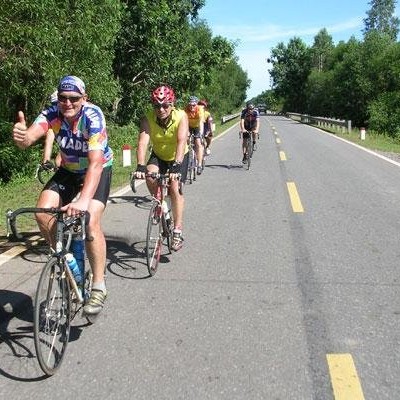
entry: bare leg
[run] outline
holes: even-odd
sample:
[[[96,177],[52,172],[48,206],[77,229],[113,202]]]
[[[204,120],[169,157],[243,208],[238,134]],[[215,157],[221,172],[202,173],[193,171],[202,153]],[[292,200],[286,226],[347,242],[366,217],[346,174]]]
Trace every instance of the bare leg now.
[[[103,282],[105,273],[106,257],[106,241],[101,226],[101,220],[105,207],[103,203],[97,200],[92,199],[89,204],[90,219],[87,231],[86,249],[93,276],[93,284]]]
[[[36,220],[38,224],[40,231],[42,235],[50,246],[54,248],[55,234],[55,221],[54,216],[47,214],[42,213],[38,213],[36,216]],[[58,193],[51,190],[45,190],[41,192],[41,193],[37,202],[37,207],[44,208],[49,208],[53,207],[56,208],[61,207],[61,199]]]

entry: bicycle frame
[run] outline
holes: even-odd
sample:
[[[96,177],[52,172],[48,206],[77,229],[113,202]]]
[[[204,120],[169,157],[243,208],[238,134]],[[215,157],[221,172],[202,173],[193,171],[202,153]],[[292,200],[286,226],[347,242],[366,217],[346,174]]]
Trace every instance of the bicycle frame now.
[[[173,217],[170,205],[166,200],[168,196],[169,187],[168,182],[169,178],[169,174],[150,173],[146,173],[145,177],[157,180],[157,185],[155,193],[152,193],[152,203],[149,214],[146,235],[146,248],[145,248],[148,272],[151,277],[156,273],[161,253],[161,249],[165,238],[166,240],[169,251],[171,254],[172,239]],[[132,175],[131,186],[134,193],[136,193],[135,180],[134,174]],[[164,202],[166,202],[167,206],[165,210],[163,206]],[[170,218],[166,218],[168,214]]]
[[[61,365],[69,339],[71,321],[85,301],[85,288],[89,292],[91,288],[91,282],[90,275],[85,273],[82,283],[78,286],[66,261],[66,256],[72,235],[79,235],[84,241],[86,237],[86,219],[90,214],[84,213],[76,217],[65,217],[65,212],[55,208],[21,208],[15,211],[8,210],[6,214],[7,218],[7,228],[10,228],[16,238],[21,238],[21,234],[16,230],[16,220],[19,215],[26,213],[44,213],[54,215],[56,221],[54,246],[48,260],[44,266],[39,279],[35,296],[34,309],[34,341],[38,362],[44,373],[49,376],[54,374]],[[69,240],[65,242],[65,232],[68,232]],[[90,322],[89,316],[85,318]],[[74,304],[76,308],[73,312]]]

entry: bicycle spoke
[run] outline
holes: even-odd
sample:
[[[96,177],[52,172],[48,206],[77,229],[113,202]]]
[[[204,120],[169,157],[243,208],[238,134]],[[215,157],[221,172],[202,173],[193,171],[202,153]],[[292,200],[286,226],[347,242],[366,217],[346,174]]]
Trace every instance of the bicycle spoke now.
[[[152,277],[156,272],[159,260],[161,255],[162,239],[161,207],[158,203],[154,203],[150,211],[148,220],[146,240],[146,253],[148,272]]]
[[[36,352],[39,364],[44,373],[48,375],[53,375],[60,366],[68,343],[70,330],[70,295],[69,286],[61,262],[58,258],[52,257],[45,266],[40,277],[35,298],[34,323],[34,339]]]

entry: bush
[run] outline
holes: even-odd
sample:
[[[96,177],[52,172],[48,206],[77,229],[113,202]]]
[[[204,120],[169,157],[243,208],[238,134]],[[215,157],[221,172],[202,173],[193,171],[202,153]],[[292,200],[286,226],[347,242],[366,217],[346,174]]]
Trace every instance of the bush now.
[[[380,132],[394,138],[400,138],[400,92],[388,92],[380,95],[376,100],[372,101],[368,108],[369,116],[369,128],[375,131]]]

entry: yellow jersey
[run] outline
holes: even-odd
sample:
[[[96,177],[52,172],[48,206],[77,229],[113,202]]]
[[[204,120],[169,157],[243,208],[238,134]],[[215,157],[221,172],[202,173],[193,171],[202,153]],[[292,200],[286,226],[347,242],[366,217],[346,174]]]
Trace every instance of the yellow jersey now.
[[[177,135],[179,124],[186,111],[173,108],[171,112],[170,119],[166,127],[159,125],[157,121],[157,117],[154,109],[149,110],[145,115],[150,127],[150,131],[149,133],[153,151],[161,160],[168,161],[172,161],[175,159],[177,144]],[[185,146],[184,154],[186,154],[188,150],[187,143]]]
[[[199,128],[202,122],[203,124],[205,119],[204,116],[204,107],[202,106],[197,105],[193,111],[190,110],[189,107],[186,107],[185,112],[187,113],[189,122],[189,128]]]

